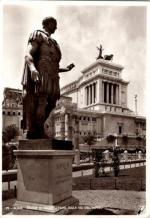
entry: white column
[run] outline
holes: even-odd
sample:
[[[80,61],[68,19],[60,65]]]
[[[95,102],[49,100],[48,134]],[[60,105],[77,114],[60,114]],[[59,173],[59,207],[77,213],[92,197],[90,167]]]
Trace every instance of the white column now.
[[[86,105],[88,105],[88,85],[86,88]]]
[[[96,103],[99,103],[100,101],[100,96],[102,92],[100,90],[100,80],[98,78],[96,85],[97,83],[96,88]]]
[[[85,87],[85,88],[84,92],[85,90],[84,101],[84,106],[87,106],[87,87]]]
[[[101,93],[103,94],[100,94],[100,97],[99,95],[100,99],[99,97],[100,101],[100,102],[104,103],[104,82],[102,80],[102,92]],[[99,90],[101,90],[100,87]]]
[[[116,85],[116,104],[119,104],[119,87],[120,86]]]
[[[93,83],[92,86],[92,103],[95,103],[94,95],[95,89],[95,83]]]
[[[94,81],[93,86],[93,103],[95,103],[96,99],[96,83]]]
[[[113,97],[113,90],[114,84],[111,84],[111,103],[112,105],[114,100]]]
[[[109,83],[107,83],[107,103],[109,103]]]
[[[65,114],[65,140],[69,139],[68,138],[68,114]]]
[[[118,99],[119,97],[118,101],[119,99],[119,105],[121,105],[121,85],[119,85],[118,89],[119,87],[119,94]]]
[[[128,100],[127,95],[127,87],[126,85],[125,92],[125,106],[127,106],[127,98]]]
[[[91,93],[90,89],[90,85],[88,86],[89,90],[88,99],[89,104],[88,105],[90,104],[90,97]]]
[[[111,103],[111,83],[109,83],[109,103]]]
[[[92,104],[92,85],[90,85],[90,104]]]
[[[105,115],[102,119],[102,135],[104,138],[107,134],[106,127],[106,118]]]
[[[93,103],[95,103],[95,91],[96,85],[94,81],[93,86]]]
[[[91,103],[95,102],[94,101],[94,99],[93,98],[94,96],[93,93],[94,95],[93,90],[94,92],[93,84],[91,84]]]
[[[65,115],[63,112],[60,116],[60,126],[61,124],[60,130],[60,134],[61,140],[65,140]]]
[[[113,103],[116,104],[117,104],[116,95],[116,84],[113,84]]]
[[[97,100],[97,82],[95,82],[95,87],[94,85],[95,89],[94,87],[95,91],[95,96],[93,97],[95,97],[94,101],[96,104]]]
[[[73,139],[73,144],[75,149],[79,149],[79,120],[77,116],[74,121],[74,131],[75,131]]]
[[[88,85],[87,87],[87,105],[91,104],[90,103],[90,89]]]

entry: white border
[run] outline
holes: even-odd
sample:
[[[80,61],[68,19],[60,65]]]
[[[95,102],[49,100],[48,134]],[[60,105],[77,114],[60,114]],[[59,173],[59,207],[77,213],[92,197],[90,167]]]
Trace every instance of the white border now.
[[[88,6],[92,5],[105,6],[147,6],[147,72],[146,76],[147,84],[146,91],[147,89],[146,103],[146,107],[147,127],[147,168],[146,173],[147,177],[146,182],[146,190],[147,188],[146,195],[146,200],[147,210],[145,214],[141,215],[138,216],[143,217],[150,217],[150,174],[149,176],[150,168],[150,157],[149,138],[150,138],[149,134],[150,130],[149,119],[150,109],[149,111],[150,105],[150,85],[149,87],[150,79],[150,30],[149,32],[150,26],[150,2],[136,1],[138,2],[132,1],[122,1],[124,2],[118,1],[51,1],[51,4],[57,6],[63,5],[74,6],[80,5],[80,6],[84,5]],[[39,5],[43,4],[50,3],[50,1],[29,1],[2,0],[0,3],[0,16],[1,24],[3,24],[3,18],[2,11],[3,5],[32,5],[34,4]],[[127,216],[120,215],[114,216],[106,216],[105,214],[105,217],[115,217],[119,218],[123,217],[123,218],[127,217],[131,217],[131,216],[127,215]],[[2,48],[3,43],[2,33],[0,36],[1,50]],[[0,60],[2,63],[2,49],[0,52]],[[0,98],[2,101],[2,94],[0,91]],[[2,30],[2,25],[0,25],[0,30]],[[95,216],[94,214],[94,217],[103,217],[101,216]],[[137,215],[133,215],[132,217],[137,217]],[[0,208],[0,212],[2,215],[2,212]],[[0,110],[1,115],[2,111]],[[25,217],[23,216],[18,216],[21,217]],[[2,133],[0,133],[1,137]],[[4,216],[7,217],[7,215]],[[30,217],[32,217],[31,214]],[[82,217],[84,217],[83,214]]]

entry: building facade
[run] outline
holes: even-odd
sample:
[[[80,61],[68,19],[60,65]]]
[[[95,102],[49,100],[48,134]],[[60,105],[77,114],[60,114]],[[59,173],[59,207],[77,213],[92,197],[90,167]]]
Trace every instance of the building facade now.
[[[67,139],[74,139],[78,137],[81,143],[86,135],[93,134],[97,140],[107,137],[110,134],[115,134],[119,136],[127,135],[133,137],[140,135],[145,136],[146,126],[146,121],[145,117],[138,116],[132,111],[128,107],[127,99],[128,95],[127,90],[129,82],[123,80],[121,75],[122,73],[123,67],[117,64],[101,59],[99,59],[89,66],[82,70],[82,76],[77,80],[67,85],[61,89],[61,95],[67,97],[62,98],[59,103],[56,109],[55,118],[56,119],[55,128],[56,138]]]
[[[93,110],[79,109],[75,103],[72,103],[72,98],[63,96],[58,103],[54,113],[54,121],[55,119],[54,126],[55,138],[63,140],[72,140],[75,144],[84,142],[84,138],[89,135],[93,135],[98,141],[107,137],[108,135],[113,134],[117,135],[119,137],[126,135],[134,139],[138,135],[145,137],[146,127],[146,122],[145,118],[140,116],[136,116],[133,114],[128,114],[109,112],[101,112]]]
[[[17,128],[21,129],[22,111],[22,91],[18,89],[10,88],[5,88],[3,93],[4,97],[2,104],[2,129],[4,130],[7,126],[11,125],[15,125]]]
[[[125,114],[131,113],[127,106],[127,87],[130,82],[124,81],[121,77],[123,67],[119,65],[113,63],[102,59],[100,59],[95,62],[86,68],[82,70],[82,76],[76,81],[62,88],[61,91],[62,94],[67,96],[72,97],[73,102],[77,103],[77,108],[82,108],[88,110],[95,110],[101,112],[109,112],[109,111],[117,113],[123,112]]]
[[[117,64],[101,59],[99,59],[89,66],[82,70],[82,74],[79,79],[65,86],[61,90],[61,97],[56,106],[54,113],[54,121],[53,125],[55,138],[63,140],[72,140],[74,144],[83,143],[86,136],[90,135],[94,135],[97,140],[105,139],[109,134],[115,134],[120,137],[127,135],[131,137],[135,137],[138,135],[145,136],[146,130],[146,121],[145,117],[139,116],[129,109],[127,101],[128,97],[127,90],[129,82],[123,80],[121,75],[122,73],[123,67]],[[20,125],[22,117],[22,94],[21,90],[5,88],[4,92],[3,111],[3,128],[11,124],[15,124],[20,130]]]

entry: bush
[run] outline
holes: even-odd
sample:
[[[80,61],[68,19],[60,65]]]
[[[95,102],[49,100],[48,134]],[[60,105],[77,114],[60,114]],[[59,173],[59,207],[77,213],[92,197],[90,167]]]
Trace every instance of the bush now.
[[[122,140],[124,145],[127,146],[129,140],[127,135],[123,135],[125,136],[122,136]]]
[[[108,135],[107,138],[108,143],[113,143],[115,141],[116,137],[113,135]]]
[[[137,141],[140,141],[138,142],[142,141],[142,137],[141,136],[138,136],[136,137]]]
[[[84,138],[84,142],[88,144],[89,145],[90,145],[94,144],[96,140],[95,141],[95,136],[93,135],[89,135]]]
[[[4,129],[4,130],[2,134],[2,138],[4,143],[5,143],[9,142],[17,136],[19,135],[19,129],[15,126],[17,125],[13,124],[8,126]]]
[[[14,150],[17,150],[17,147],[15,146],[9,146],[3,145],[2,150],[2,170],[7,170],[11,169],[16,168],[16,156],[14,154]]]
[[[9,169],[10,157],[9,152],[9,148],[4,145],[2,147],[2,170],[8,170]]]

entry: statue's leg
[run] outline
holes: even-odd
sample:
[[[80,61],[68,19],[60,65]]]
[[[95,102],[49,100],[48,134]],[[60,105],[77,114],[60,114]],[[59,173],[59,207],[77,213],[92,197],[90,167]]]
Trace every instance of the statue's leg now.
[[[55,135],[54,128],[54,110],[56,106],[56,98],[50,98],[50,96],[47,100],[47,104],[45,112],[46,112],[46,120],[44,124],[44,131],[46,136],[48,136],[48,138],[54,138],[54,133]]]
[[[48,118],[52,110],[56,107],[56,103],[57,99],[55,98],[50,97],[48,98],[47,99],[47,103],[45,111],[46,115],[46,120]]]
[[[45,111],[47,103],[47,97],[45,95],[42,95],[38,96],[38,104],[36,112],[36,130],[37,138],[44,138],[44,123],[46,119],[46,115]]]

